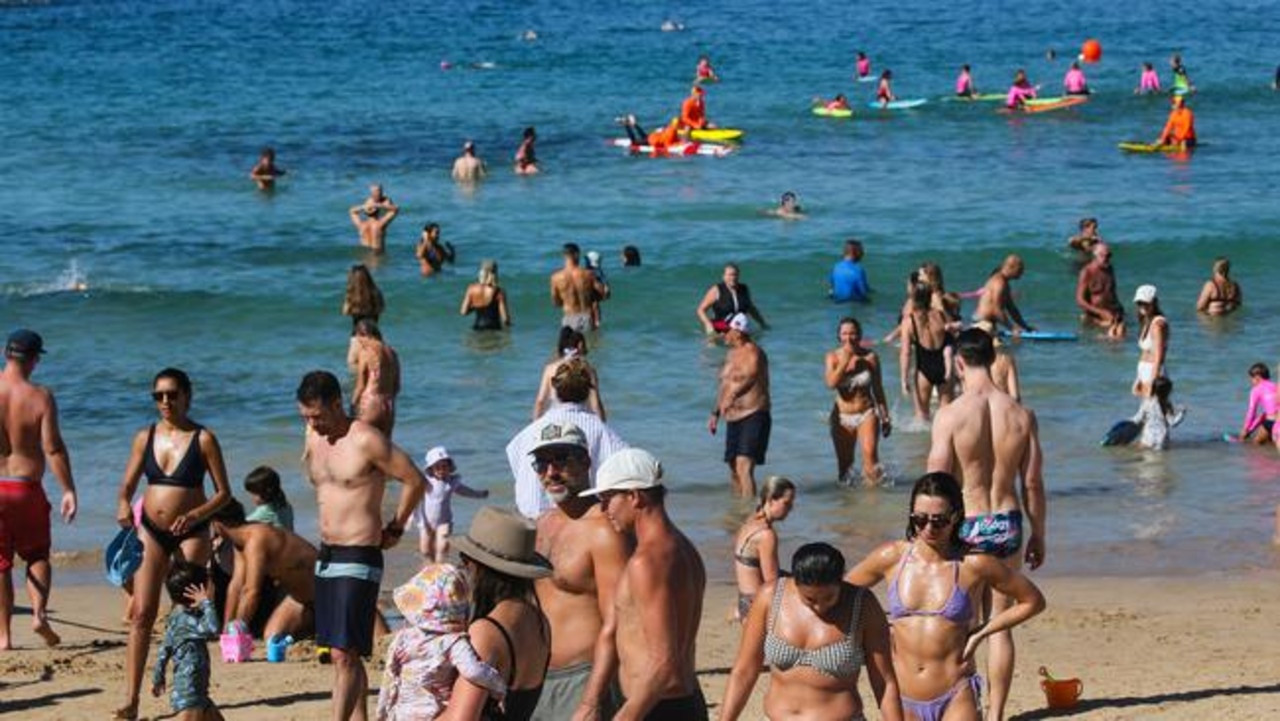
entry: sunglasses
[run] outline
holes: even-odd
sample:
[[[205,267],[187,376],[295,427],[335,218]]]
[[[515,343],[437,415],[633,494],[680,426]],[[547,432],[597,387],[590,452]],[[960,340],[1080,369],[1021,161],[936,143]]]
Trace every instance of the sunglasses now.
[[[557,467],[563,469],[572,461],[576,461],[580,458],[580,454],[572,451],[565,451],[557,453],[548,453],[533,459],[532,466],[536,473],[542,474],[553,464]]]
[[[915,529],[919,530],[923,530],[927,524],[936,530],[944,528],[950,525],[954,520],[953,514],[949,513],[947,514],[911,514],[909,517],[910,522]]]
[[[172,401],[180,398],[180,391],[153,391],[151,395],[154,401],[159,402],[167,400]]]

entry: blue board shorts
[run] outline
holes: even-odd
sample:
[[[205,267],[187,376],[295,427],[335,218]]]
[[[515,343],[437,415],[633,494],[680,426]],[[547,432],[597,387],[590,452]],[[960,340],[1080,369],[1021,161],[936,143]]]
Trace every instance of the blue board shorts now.
[[[375,546],[336,546],[321,543],[315,568],[315,598],[314,607],[316,638],[317,645],[346,650],[353,650],[366,657],[372,654],[374,622],[383,568],[382,550]]]

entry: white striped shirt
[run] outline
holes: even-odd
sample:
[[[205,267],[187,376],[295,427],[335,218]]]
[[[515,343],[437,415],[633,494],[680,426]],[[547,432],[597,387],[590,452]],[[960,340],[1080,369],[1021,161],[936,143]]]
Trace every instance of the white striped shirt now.
[[[514,494],[517,507],[521,514],[530,519],[534,519],[555,506],[543,489],[539,476],[533,468],[533,456],[529,453],[536,446],[540,430],[548,423],[570,423],[582,430],[588,442],[591,465],[590,471],[591,485],[595,486],[596,471],[601,463],[617,451],[628,447],[627,443],[601,419],[580,403],[562,403],[553,406],[538,419],[527,426],[515,435],[506,448],[508,460],[514,480]]]

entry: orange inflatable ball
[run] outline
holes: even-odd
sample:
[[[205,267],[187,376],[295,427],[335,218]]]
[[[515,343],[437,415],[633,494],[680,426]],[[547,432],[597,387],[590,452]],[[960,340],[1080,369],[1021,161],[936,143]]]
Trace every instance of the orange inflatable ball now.
[[[1084,42],[1081,52],[1081,56],[1086,63],[1096,63],[1101,59],[1102,53],[1102,48],[1100,42],[1094,39],[1089,39]]]

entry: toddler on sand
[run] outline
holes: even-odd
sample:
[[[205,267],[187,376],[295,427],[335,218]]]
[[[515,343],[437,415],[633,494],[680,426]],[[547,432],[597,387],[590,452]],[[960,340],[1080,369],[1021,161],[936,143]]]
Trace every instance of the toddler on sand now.
[[[448,548],[448,539],[451,532],[452,516],[451,498],[453,494],[473,498],[488,498],[488,489],[473,489],[464,484],[446,448],[441,445],[430,449],[426,454],[424,471],[428,484],[423,500],[413,514],[410,525],[416,524],[419,529],[419,551],[430,561],[443,564]]]
[[[181,561],[175,561],[166,580],[166,586],[173,604],[159,649],[153,674],[151,694],[158,698],[166,688],[165,668],[171,661],[174,669],[170,697],[172,709],[180,721],[221,721],[223,716],[208,695],[210,664],[207,642],[218,634],[218,621],[213,604],[203,584],[205,572],[201,567]]]
[[[479,658],[466,633],[471,610],[471,587],[467,576],[452,564],[431,564],[393,592],[394,601],[406,620],[406,626],[397,631],[387,651],[384,673],[379,693],[376,718],[380,721],[404,721],[436,718],[447,706],[455,680],[461,675],[499,700],[506,694],[506,683],[496,669]]]

